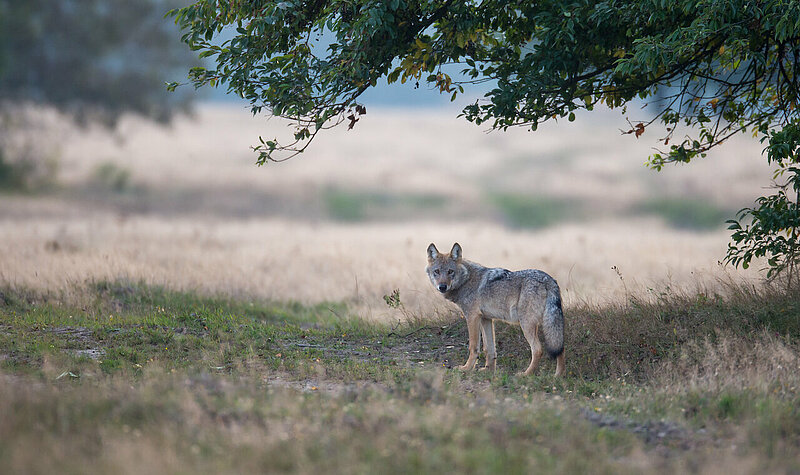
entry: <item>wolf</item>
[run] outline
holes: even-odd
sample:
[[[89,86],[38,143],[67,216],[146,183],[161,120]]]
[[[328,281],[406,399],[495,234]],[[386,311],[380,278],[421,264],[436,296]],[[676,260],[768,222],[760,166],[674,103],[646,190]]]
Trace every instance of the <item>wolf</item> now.
[[[531,348],[531,362],[523,374],[530,375],[535,371],[544,351],[539,337],[543,337],[544,348],[552,358],[556,359],[556,376],[563,376],[565,372],[564,343],[564,320],[559,286],[554,278],[542,271],[530,269],[518,271],[511,271],[501,268],[490,268],[462,259],[462,249],[458,242],[454,244],[449,254],[441,254],[432,242],[427,248],[428,264],[426,271],[432,284],[445,298],[458,306],[467,322],[469,337],[469,354],[467,362],[458,368],[467,371],[474,369],[480,347],[478,337],[482,334],[486,355],[485,370],[494,371],[496,366],[496,352],[494,334],[494,320],[520,325],[523,333]]]

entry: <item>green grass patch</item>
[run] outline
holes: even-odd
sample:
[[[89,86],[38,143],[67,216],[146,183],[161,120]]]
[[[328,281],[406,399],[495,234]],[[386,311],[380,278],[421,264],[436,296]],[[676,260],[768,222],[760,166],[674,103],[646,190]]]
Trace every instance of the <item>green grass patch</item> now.
[[[207,296],[125,281],[93,283],[87,290],[87,304],[72,308],[57,297],[36,295],[27,291],[0,290],[0,338],[8,355],[2,365],[38,365],[48,353],[71,351],[81,358],[91,348],[128,348],[125,352],[107,353],[109,359],[124,361],[129,366],[156,358],[181,366],[191,366],[193,361],[212,360],[208,364],[233,368],[254,357],[267,366],[306,370],[310,361],[329,359],[328,372],[344,379],[355,374],[384,374],[384,369],[368,370],[370,366],[388,367],[409,361],[423,367],[455,366],[465,360],[467,335],[463,321],[428,326],[424,320],[418,320],[407,338],[401,330],[391,331],[383,325],[369,324],[351,314],[344,303],[309,305],[231,299],[223,296]],[[725,296],[715,293],[682,294],[669,290],[630,300],[618,306],[566,308],[567,330],[568,372],[579,381],[570,389],[580,393],[594,392],[578,386],[624,377],[633,382],[647,381],[662,364],[677,357],[690,343],[707,340],[712,342],[727,335],[744,340],[766,333],[790,342],[800,337],[800,298],[796,293],[767,288],[758,289],[732,285]],[[529,347],[518,327],[497,323],[498,366],[511,374],[525,368],[529,358]],[[552,362],[545,361],[543,373],[551,370]]]
[[[379,329],[351,316],[343,303],[331,303],[307,306],[296,303],[276,303],[230,299],[225,297],[204,296],[129,282],[98,282],[88,289],[87,304],[77,308],[64,304],[57,298],[7,290],[2,291],[4,305],[0,306],[0,345],[3,355],[0,365],[16,370],[39,371],[46,360],[63,360],[63,371],[87,369],[86,355],[102,355],[96,358],[97,368],[107,373],[122,371],[136,372],[143,364],[156,361],[163,366],[180,368],[210,367],[233,371],[256,359],[267,366],[296,368],[306,350],[321,347],[316,341],[325,340],[327,347],[336,348],[329,340],[336,335],[347,335],[353,339],[372,337]],[[321,360],[333,359],[326,354],[321,354]]]
[[[578,203],[572,200],[540,196],[506,193],[491,193],[488,197],[488,201],[497,209],[502,216],[504,221],[508,226],[516,228],[541,228],[576,219],[582,215],[582,211]]]
[[[120,166],[111,161],[105,161],[94,167],[91,176],[87,185],[97,191],[116,193],[124,193],[133,190],[134,186],[131,182],[131,172],[126,168]]]
[[[654,215],[663,218],[671,227],[679,229],[698,230],[702,231],[720,228],[724,225],[725,220],[729,219],[736,213],[731,210],[721,208],[706,200],[691,198],[669,197],[651,198],[632,209],[634,214]]]
[[[440,209],[446,204],[447,200],[444,196],[431,194],[402,194],[379,192],[355,191],[331,188],[323,191],[322,198],[329,217],[334,220],[348,222],[356,222],[371,219],[386,220],[384,219],[410,216],[418,212],[433,211]]]

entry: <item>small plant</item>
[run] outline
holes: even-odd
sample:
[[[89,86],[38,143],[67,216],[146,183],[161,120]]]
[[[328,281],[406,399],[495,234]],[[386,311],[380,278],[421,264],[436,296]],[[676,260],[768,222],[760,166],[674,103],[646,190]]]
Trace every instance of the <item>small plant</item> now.
[[[389,294],[383,296],[384,301],[390,308],[397,309],[402,309],[404,308],[403,304],[400,299],[399,289],[395,289]]]
[[[407,310],[402,302],[400,297],[400,293],[399,289],[394,289],[390,294],[382,296],[388,307],[398,310],[406,319],[406,321],[414,321],[415,319],[411,312]]]

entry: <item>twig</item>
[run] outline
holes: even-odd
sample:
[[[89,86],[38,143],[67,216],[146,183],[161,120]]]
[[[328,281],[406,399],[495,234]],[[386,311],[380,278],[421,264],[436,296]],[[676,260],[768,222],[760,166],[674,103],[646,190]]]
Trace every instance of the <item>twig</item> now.
[[[423,326],[407,333],[403,335],[398,334],[393,331],[392,331],[386,336],[399,336],[402,338],[406,338],[422,330],[429,329],[437,328],[438,327],[428,326]]]

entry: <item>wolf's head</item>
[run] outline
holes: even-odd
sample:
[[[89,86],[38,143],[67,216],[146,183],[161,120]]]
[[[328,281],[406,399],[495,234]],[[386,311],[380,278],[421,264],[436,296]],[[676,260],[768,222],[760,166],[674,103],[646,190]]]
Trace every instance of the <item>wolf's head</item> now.
[[[443,293],[459,288],[468,278],[468,271],[462,262],[462,251],[461,246],[457,243],[454,244],[449,254],[441,254],[432,242],[428,247],[427,251],[428,259],[428,264],[426,271],[432,283],[437,290]]]

